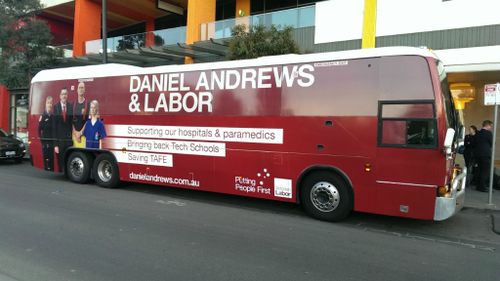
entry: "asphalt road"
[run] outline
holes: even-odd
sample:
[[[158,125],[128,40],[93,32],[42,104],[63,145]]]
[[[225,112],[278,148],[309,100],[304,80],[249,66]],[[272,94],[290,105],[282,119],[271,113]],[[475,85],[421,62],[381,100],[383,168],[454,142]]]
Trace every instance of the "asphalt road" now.
[[[488,214],[474,210],[465,210],[455,217],[445,222],[426,222],[355,213],[346,221],[339,223],[326,223],[309,218],[295,205],[180,189],[130,184],[118,189],[103,189],[91,184],[81,185],[70,183],[63,176],[37,170],[26,163],[20,164],[0,163],[0,281],[25,280],[47,281],[70,280],[258,280],[459,280],[500,280],[500,236],[494,234],[488,226]]]

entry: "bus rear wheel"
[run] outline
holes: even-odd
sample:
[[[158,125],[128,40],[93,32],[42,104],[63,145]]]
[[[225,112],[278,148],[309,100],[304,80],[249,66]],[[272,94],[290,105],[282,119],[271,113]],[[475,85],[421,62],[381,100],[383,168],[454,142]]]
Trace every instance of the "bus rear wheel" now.
[[[327,221],[338,221],[347,217],[353,209],[353,195],[351,187],[339,176],[334,173],[326,171],[318,171],[307,176],[302,183],[300,196],[301,198],[301,202],[306,213],[315,218]]]
[[[89,179],[90,175],[90,159],[85,153],[76,151],[71,153],[69,157],[67,162],[66,169],[67,175],[70,180],[76,183],[87,183]]]
[[[99,186],[107,188],[116,188],[119,183],[119,171],[118,166],[113,156],[109,154],[105,153],[99,155],[94,162],[92,174],[94,179]]]

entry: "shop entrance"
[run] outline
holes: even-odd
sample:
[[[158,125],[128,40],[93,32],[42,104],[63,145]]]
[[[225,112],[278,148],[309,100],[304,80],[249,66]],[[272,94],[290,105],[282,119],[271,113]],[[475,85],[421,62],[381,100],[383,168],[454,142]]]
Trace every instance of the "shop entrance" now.
[[[15,89],[13,90],[9,90],[10,94],[10,99],[9,118],[10,122],[9,127],[10,133],[14,135],[25,143],[26,147],[28,147],[28,122],[27,124],[28,117],[29,95],[29,89]]]

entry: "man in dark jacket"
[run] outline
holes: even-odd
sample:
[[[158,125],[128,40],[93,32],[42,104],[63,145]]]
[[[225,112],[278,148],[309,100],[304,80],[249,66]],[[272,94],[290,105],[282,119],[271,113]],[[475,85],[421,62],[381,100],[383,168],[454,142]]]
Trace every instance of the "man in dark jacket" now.
[[[68,100],[68,91],[66,88],[62,88],[60,94],[60,102],[54,105],[55,128],[56,144],[54,150],[58,156],[58,171],[60,172],[64,171],[63,167],[65,166],[64,159],[64,154],[67,148],[73,145],[72,138],[72,129],[73,109],[72,105]]]
[[[478,170],[479,174],[478,181],[477,190],[484,192],[488,191],[490,176],[491,161],[492,145],[493,137],[491,132],[493,124],[491,120],[485,120],[482,124],[482,128],[476,135],[474,139],[474,153],[478,166]]]
[[[45,109],[39,119],[39,124],[38,131],[41,142],[42,148],[42,152],[44,164],[44,169],[50,171],[54,171],[54,144],[55,130],[53,108],[53,98],[47,95],[45,103]]]

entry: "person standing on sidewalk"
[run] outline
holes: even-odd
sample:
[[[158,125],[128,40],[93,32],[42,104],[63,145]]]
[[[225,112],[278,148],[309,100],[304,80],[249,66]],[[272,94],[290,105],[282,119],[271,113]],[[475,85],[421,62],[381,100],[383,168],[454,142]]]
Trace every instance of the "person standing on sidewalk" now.
[[[492,144],[493,138],[491,130],[492,130],[493,122],[489,120],[485,120],[482,124],[482,129],[478,131],[474,139],[474,155],[476,159],[478,167],[478,184],[476,188],[478,191],[487,192],[488,190],[490,175],[491,162]]]
[[[473,182],[477,182],[478,181],[473,181],[473,177],[475,180],[477,177],[477,171],[473,171],[475,170],[476,161],[474,155],[474,139],[478,131],[476,126],[472,125],[469,128],[469,134],[465,136],[464,141],[464,149],[463,156],[464,154],[465,165],[467,169],[467,183],[469,184]]]

